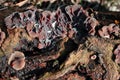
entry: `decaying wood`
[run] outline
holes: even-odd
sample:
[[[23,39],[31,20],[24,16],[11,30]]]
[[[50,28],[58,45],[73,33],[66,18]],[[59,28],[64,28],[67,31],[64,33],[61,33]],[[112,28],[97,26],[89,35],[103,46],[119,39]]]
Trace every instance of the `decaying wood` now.
[[[106,39],[94,36],[86,36],[85,38],[86,40],[84,41],[80,40],[84,43],[78,43],[74,40],[69,39],[68,37],[61,40],[56,44],[58,45],[54,47],[58,48],[58,49],[50,51],[49,50],[45,52],[41,50],[36,49],[30,52],[29,48],[28,51],[24,52],[27,53],[26,56],[26,62],[27,64],[24,69],[23,72],[26,71],[29,66],[30,68],[28,71],[30,70],[30,73],[24,73],[18,71],[17,74],[25,74],[21,76],[27,77],[25,76],[31,76],[36,79],[37,76],[38,78],[38,74],[33,75],[32,76],[32,72],[37,71],[36,66],[40,68],[38,70],[42,72],[39,75],[39,80],[57,80],[62,77],[69,74],[74,74],[73,72],[77,73],[77,75],[82,76],[87,79],[86,76],[89,77],[94,80],[116,80],[120,79],[120,68],[119,64],[115,63],[114,59],[113,58],[113,51],[116,45],[120,44],[120,40],[118,39]],[[12,47],[16,47],[17,43],[19,43],[21,37],[27,38],[29,40],[27,41],[32,41],[32,39],[24,29],[19,29],[9,30],[2,24],[0,24],[0,25],[2,29],[6,34],[7,35],[6,39],[4,43],[0,49],[0,55],[7,55],[7,57],[5,58],[3,57],[4,59],[9,58],[9,53],[12,53],[13,51]],[[120,25],[119,24],[119,19],[120,17],[118,12],[115,13],[109,12],[109,14],[105,13],[97,12],[97,15],[95,12],[95,17],[96,15],[98,20],[101,26],[102,25],[106,25],[109,23],[115,22],[116,19],[118,21],[116,24]],[[3,10],[0,14],[1,18],[0,23],[3,23],[3,19],[11,13],[12,11]],[[107,16],[113,16],[114,18],[115,19],[105,18],[105,20],[101,19],[101,15],[103,15],[102,17]],[[9,73],[10,72],[6,70],[8,73],[6,73],[7,77],[9,74]],[[94,55],[97,57],[93,58],[92,58],[90,57]],[[9,68],[7,64],[4,66],[7,68]],[[14,72],[15,71],[10,68],[12,72],[13,71]],[[3,12],[7,13],[3,15]],[[0,66],[0,70],[2,67],[3,66]],[[2,63],[5,64],[5,62]],[[32,61],[33,63],[33,64],[31,63]],[[17,10],[12,10],[15,11]],[[1,79],[1,75],[0,77]]]
[[[110,43],[104,39],[102,39],[94,37],[89,37],[85,44],[80,44],[78,50],[76,51],[71,52],[68,58],[65,62],[65,63],[62,64],[62,68],[58,71],[54,73],[48,72],[41,78],[39,79],[41,80],[45,80],[43,79],[49,80],[47,79],[51,80],[56,79],[66,74],[67,73],[71,73],[69,72],[75,71],[76,68],[79,63],[82,64],[86,65],[86,66],[88,65],[90,60],[90,56],[97,53],[99,54],[98,56],[99,57],[101,57],[102,61],[100,59],[99,61],[101,66],[103,66],[106,72],[105,71],[104,79],[109,80],[113,80],[113,79],[117,80],[119,78],[119,74],[118,69],[119,69],[115,63],[112,59],[112,53],[113,55],[112,51],[114,47],[115,44]],[[100,54],[102,54],[102,58],[101,56],[99,56]],[[100,44],[103,43],[105,44]]]

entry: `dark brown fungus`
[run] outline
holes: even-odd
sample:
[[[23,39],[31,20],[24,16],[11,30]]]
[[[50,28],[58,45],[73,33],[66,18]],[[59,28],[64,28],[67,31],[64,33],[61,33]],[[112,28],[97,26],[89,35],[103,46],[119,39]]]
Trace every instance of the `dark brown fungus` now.
[[[2,31],[1,30],[0,28],[0,47],[3,42],[5,38],[5,33]]]
[[[25,57],[23,53],[18,51],[13,51],[15,52],[11,54],[8,60],[8,64],[14,69],[16,70],[20,70],[24,68],[25,66]]]

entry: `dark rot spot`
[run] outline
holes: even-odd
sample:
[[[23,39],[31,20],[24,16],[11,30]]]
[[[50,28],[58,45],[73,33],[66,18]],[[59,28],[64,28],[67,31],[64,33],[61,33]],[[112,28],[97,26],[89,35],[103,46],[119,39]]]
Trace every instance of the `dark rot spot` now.
[[[50,15],[47,15],[47,20],[50,21]]]
[[[38,11],[36,11],[35,14],[35,20],[38,21],[39,21],[40,16],[40,12]]]
[[[31,18],[32,16],[31,12],[30,14],[29,12],[28,17]]]
[[[12,18],[12,22],[14,18],[19,19],[21,19],[19,13],[15,13]]]
[[[45,21],[45,17],[43,17],[42,20]]]
[[[85,74],[86,74],[86,67],[83,66],[79,64],[77,68],[80,73]]]
[[[57,14],[59,17],[60,15],[61,11],[59,10]]]
[[[73,13],[72,7],[71,6],[70,10],[71,16]]]

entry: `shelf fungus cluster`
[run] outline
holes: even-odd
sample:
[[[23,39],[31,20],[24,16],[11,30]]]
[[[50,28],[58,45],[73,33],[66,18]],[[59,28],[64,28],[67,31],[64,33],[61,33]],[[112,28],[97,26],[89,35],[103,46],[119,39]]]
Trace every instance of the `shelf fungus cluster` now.
[[[63,38],[67,37],[72,38],[76,35],[79,34],[83,36],[84,34],[85,33],[81,34],[80,31],[80,29],[83,28],[86,30],[88,30],[90,34],[94,34],[95,32],[94,28],[98,25],[97,20],[94,18],[88,15],[88,12],[83,9],[80,5],[72,5],[64,8],[59,8],[55,11],[54,12],[46,11],[41,11],[38,9],[32,10],[28,10],[24,12],[15,12],[13,13],[9,16],[5,18],[5,23],[8,29],[21,28],[25,28],[27,31],[30,37],[34,38],[38,38],[39,40],[38,48],[41,49],[51,45],[52,42],[57,38]],[[86,25],[85,29],[84,26],[84,25]]]

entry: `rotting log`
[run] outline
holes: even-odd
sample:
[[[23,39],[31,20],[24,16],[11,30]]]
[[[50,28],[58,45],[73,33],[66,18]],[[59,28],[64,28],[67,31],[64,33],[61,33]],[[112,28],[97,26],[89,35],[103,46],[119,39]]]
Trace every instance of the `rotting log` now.
[[[35,44],[38,42],[35,39],[36,43],[32,43],[34,42],[33,38],[30,37],[28,32],[26,30],[22,29],[18,29],[16,28],[12,30],[7,29],[7,27],[2,24],[1,25],[2,30],[6,33],[6,37],[5,42],[3,42],[0,52],[2,54],[6,55],[8,56],[3,56],[0,61],[1,61],[0,68],[1,72],[0,73],[0,78],[9,79],[9,78],[13,79],[18,77],[23,80],[28,79],[28,77],[32,78],[32,79],[49,80],[57,80],[62,77],[65,77],[65,75],[74,74],[74,72],[78,74],[81,77],[83,77],[87,79],[100,80],[116,80],[120,78],[120,68],[119,64],[115,63],[113,56],[114,47],[120,43],[119,37],[118,39],[105,39],[100,37],[100,36],[95,35],[89,36],[91,35],[87,35],[82,38],[78,39],[78,37],[73,39],[69,38],[67,34],[67,37],[59,40],[54,44],[56,44],[52,49],[54,50],[51,50],[51,48],[42,50],[37,48]],[[15,70],[11,67],[10,66],[7,61],[9,57],[10,53],[14,52],[14,50],[19,50],[24,53],[25,53],[26,59],[26,65],[24,69],[20,71]],[[96,18],[98,21],[100,26],[105,25],[109,24],[107,23],[113,23],[116,19],[118,22],[114,24],[120,25],[119,24],[119,13],[110,13],[109,11],[109,14],[105,13],[97,12],[97,15],[95,12],[93,17],[98,17]],[[1,18],[0,23],[4,23],[3,20],[6,17],[13,11],[8,12],[3,10],[0,14]],[[115,19],[111,18],[105,19],[105,21],[102,19],[101,21],[101,16],[98,15],[106,16],[113,17]],[[23,41],[24,44],[20,44],[17,46],[15,45]],[[3,15],[3,12],[7,12],[7,14]],[[32,49],[27,46],[31,45]],[[73,15],[69,17],[72,19]],[[105,24],[101,22],[102,21],[106,22],[105,23]],[[78,25],[79,21],[77,24],[73,23],[73,24]],[[89,22],[85,24],[89,24],[91,22]],[[28,38],[25,41],[24,38]],[[89,34],[89,27],[88,29],[87,28]],[[84,24],[84,21],[81,23]],[[72,14],[67,13],[70,15]],[[94,58],[92,57],[97,56]],[[75,22],[74,19],[73,22]],[[81,40],[81,41],[78,40],[82,39]],[[22,40],[20,39],[23,38]]]
[[[97,69],[89,74],[89,71],[88,73],[92,79],[96,79],[105,80],[103,79],[109,80],[113,80],[113,79],[117,80],[119,77],[119,68],[118,66],[112,59],[113,52],[112,51],[115,45],[115,44],[110,43],[104,39],[102,39],[94,37],[88,37],[88,39],[84,44],[80,44],[78,49],[77,50],[70,53],[68,58],[67,59],[62,65],[60,70],[56,72],[50,73],[52,72],[47,72],[44,76],[39,79],[42,80],[53,80],[53,79],[57,80],[57,78],[61,77],[68,73],[72,73],[73,71],[77,71],[78,64],[79,66],[83,66],[84,63],[84,65],[87,71],[88,70],[90,69],[92,72],[92,68],[96,67],[97,68]],[[92,61],[90,57],[92,55],[96,55],[98,58],[94,61],[98,60],[99,63],[94,65],[94,67],[88,68],[88,66],[90,66],[91,61]],[[101,77],[95,77],[95,76],[94,72],[96,72],[100,69],[98,68],[97,67],[99,64],[102,67],[103,73],[96,74],[96,76],[98,75]],[[91,67],[93,65],[92,63]],[[100,44],[103,43],[105,44]],[[93,73],[94,75],[92,75]]]

